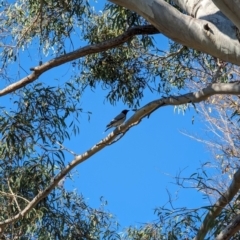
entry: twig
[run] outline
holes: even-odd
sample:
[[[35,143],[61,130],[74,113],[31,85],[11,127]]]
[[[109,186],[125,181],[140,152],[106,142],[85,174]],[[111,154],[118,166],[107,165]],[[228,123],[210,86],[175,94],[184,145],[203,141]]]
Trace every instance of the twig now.
[[[8,186],[12,196],[16,204],[19,211],[20,213],[21,211],[21,209],[16,199],[15,195],[12,190],[8,179],[7,180]]]
[[[25,198],[21,197],[22,196],[15,195],[16,198],[18,198],[22,199],[27,202],[30,203],[30,201]],[[0,192],[0,193],[7,196],[11,196],[12,198],[13,194],[8,193],[1,191]]]

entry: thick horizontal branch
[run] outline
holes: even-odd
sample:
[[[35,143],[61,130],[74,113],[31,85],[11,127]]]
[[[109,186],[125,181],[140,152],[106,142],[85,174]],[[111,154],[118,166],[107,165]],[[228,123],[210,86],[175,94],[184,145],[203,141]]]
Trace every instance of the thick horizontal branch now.
[[[191,48],[207,53],[224,61],[233,63],[240,66],[240,49],[238,40],[230,38],[229,36],[222,32],[212,23],[203,19],[197,19],[182,13],[163,0],[108,0],[114,3],[120,5],[138,13],[157,28],[161,33],[175,41]]]
[[[226,16],[220,12],[218,7],[214,4],[212,0],[190,0],[192,1],[186,0],[173,0],[174,3],[190,16],[191,16],[197,19],[203,19],[211,23],[212,23],[218,28],[219,32],[221,32],[228,36],[230,41],[229,42],[233,43],[235,38],[235,40],[238,46],[239,45],[237,36],[236,35],[236,28],[232,27],[234,26],[232,21]],[[216,37],[217,41],[221,41],[221,39],[217,39],[218,37],[217,35]],[[218,2],[222,2],[222,0],[221,1]],[[231,0],[229,0],[230,3]]]
[[[116,37],[97,44],[86,46],[77,50],[64,55],[53,59],[45,63],[40,66],[33,68],[33,73],[16,82],[1,90],[0,91],[0,96],[3,96],[17,90],[34,81],[42,74],[47,71],[58,66],[69,62],[85,56],[91,54],[98,53],[118,46],[130,40],[133,36],[137,35],[148,34],[156,34],[160,32],[152,25],[146,25],[144,26],[136,26],[129,29],[122,34]]]
[[[166,98],[162,98],[151,102],[146,105],[140,109],[124,124],[117,128],[105,138],[81,155],[76,156],[65,168],[55,177],[47,188],[41,192],[33,199],[30,202],[25,209],[24,209],[18,214],[11,218],[4,221],[0,222],[0,228],[3,233],[4,227],[9,224],[14,222],[23,217],[43,199],[55,188],[60,181],[62,179],[75,167],[89,158],[104,148],[112,143],[113,141],[118,139],[120,135],[124,134],[132,127],[140,123],[141,120],[159,108],[164,106],[173,105],[179,105],[189,103],[197,103],[206,100],[207,98],[216,94],[227,94],[240,95],[240,82],[235,82],[233,83],[218,83],[212,84],[198,92],[177,96],[171,96]]]
[[[203,240],[207,234],[209,230],[211,230],[213,223],[216,218],[221,212],[226,205],[231,201],[238,192],[240,188],[240,167],[237,172],[234,174],[232,182],[225,193],[223,193],[221,197],[218,200],[212,207],[209,211],[204,220],[201,227],[200,228],[197,235],[194,239],[195,240]]]

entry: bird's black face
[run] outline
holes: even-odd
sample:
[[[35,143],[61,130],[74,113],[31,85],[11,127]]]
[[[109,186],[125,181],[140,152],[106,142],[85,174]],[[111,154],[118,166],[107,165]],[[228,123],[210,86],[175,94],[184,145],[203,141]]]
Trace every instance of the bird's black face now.
[[[127,112],[130,110],[123,110],[122,113],[127,114]]]

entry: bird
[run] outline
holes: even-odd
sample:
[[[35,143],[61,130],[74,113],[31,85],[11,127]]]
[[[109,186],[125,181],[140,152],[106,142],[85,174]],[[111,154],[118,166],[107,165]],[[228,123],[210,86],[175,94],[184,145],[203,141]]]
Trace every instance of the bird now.
[[[116,127],[120,125],[125,121],[126,117],[127,114],[129,110],[123,110],[122,112],[113,119],[111,121],[106,127],[107,129],[106,128],[105,132],[109,129],[113,127]]]

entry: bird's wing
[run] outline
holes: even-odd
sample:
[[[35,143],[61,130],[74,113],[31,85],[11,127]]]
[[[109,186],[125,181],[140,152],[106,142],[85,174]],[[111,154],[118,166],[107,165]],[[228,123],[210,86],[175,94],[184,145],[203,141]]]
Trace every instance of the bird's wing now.
[[[111,121],[107,126],[107,127],[110,126],[115,123],[125,118],[125,114],[121,113],[118,115],[113,119]]]
[[[116,116],[113,120],[116,121],[122,120],[126,115],[122,113],[120,113],[120,114]]]

